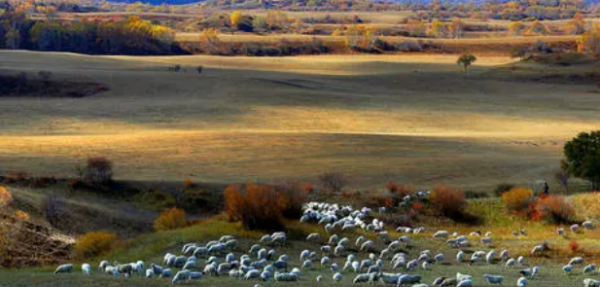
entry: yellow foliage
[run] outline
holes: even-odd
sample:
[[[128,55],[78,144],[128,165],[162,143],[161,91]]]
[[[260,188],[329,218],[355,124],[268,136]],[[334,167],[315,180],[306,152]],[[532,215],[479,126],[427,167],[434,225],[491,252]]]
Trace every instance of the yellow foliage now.
[[[578,51],[581,52],[590,53],[596,55],[600,55],[600,24],[596,24],[594,28],[580,36],[577,42],[578,46]]]
[[[522,22],[516,21],[518,22],[511,22],[510,26],[509,24],[508,32],[510,36],[520,36],[525,28],[525,26]]]
[[[4,209],[8,207],[12,202],[12,196],[5,188],[0,186],[0,208]]]
[[[589,220],[600,220],[600,193],[591,193],[579,194],[571,197],[570,200],[574,210],[576,210],[577,216],[582,219]]]
[[[19,210],[17,210],[14,215],[15,218],[19,220],[28,221],[30,220],[30,216],[26,212]]]
[[[155,230],[159,231],[176,229],[185,227],[189,224],[185,218],[185,213],[182,209],[172,208],[161,213],[159,217],[155,220],[154,225]]]
[[[236,28],[242,23],[243,17],[243,15],[241,11],[235,11],[230,16],[231,27]]]
[[[502,194],[502,199],[507,209],[511,211],[518,212],[526,211],[529,207],[533,199],[533,190],[526,188],[516,187]]]
[[[111,250],[116,242],[117,238],[115,234],[104,231],[100,231],[96,232],[90,232],[85,234],[78,239],[75,248],[75,258],[85,258],[96,257],[106,253]]]

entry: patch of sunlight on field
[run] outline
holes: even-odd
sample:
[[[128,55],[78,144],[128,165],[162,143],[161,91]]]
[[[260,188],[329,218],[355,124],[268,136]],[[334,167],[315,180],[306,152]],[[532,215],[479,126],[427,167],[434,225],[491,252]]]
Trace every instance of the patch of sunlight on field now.
[[[278,57],[274,58],[262,57],[221,57],[200,55],[194,56],[147,57],[111,56],[106,58],[125,60],[137,62],[190,65],[202,65],[206,67],[226,69],[247,69],[263,71],[276,71],[292,73],[327,75],[363,75],[405,72],[411,72],[415,70],[451,70],[456,71],[456,55],[420,55],[333,55],[311,56]],[[513,63],[517,60],[507,57],[486,57],[478,60],[476,66],[499,66]],[[385,65],[389,63],[416,64],[405,68],[399,71],[395,66]],[[375,64],[369,69],[365,69],[358,64]],[[427,68],[426,64],[437,64]]]

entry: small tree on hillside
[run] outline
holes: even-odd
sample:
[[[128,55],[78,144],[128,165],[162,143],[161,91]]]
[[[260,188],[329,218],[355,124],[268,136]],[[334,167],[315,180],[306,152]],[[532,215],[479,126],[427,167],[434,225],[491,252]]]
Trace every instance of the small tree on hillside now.
[[[592,190],[597,190],[600,186],[600,131],[593,131],[589,133],[582,132],[575,138],[565,144],[564,149],[565,158],[563,162],[564,168],[568,171],[570,175],[588,180],[592,183]]]
[[[112,181],[113,171],[113,166],[112,162],[108,159],[103,157],[95,157],[91,158],[88,158],[87,165],[83,172],[83,177],[84,181],[88,183],[93,185],[100,186],[108,183]]]
[[[340,192],[345,186],[349,184],[349,179],[341,173],[331,172],[329,173],[325,173],[319,176],[318,178],[321,188],[333,192]]]
[[[554,176],[556,181],[564,188],[567,193],[569,192],[569,186],[570,174],[566,168],[564,161],[562,165],[561,163],[561,168],[555,172]]]
[[[469,72],[468,71],[468,67],[472,65],[477,59],[475,56],[469,53],[464,53],[458,58],[457,63],[458,65],[462,66],[465,73]]]

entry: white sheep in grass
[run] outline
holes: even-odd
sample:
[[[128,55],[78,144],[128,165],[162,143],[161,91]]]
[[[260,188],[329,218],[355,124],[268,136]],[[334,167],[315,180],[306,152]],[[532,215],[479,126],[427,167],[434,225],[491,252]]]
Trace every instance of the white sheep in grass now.
[[[520,255],[517,259],[517,263],[521,265],[525,265],[525,257],[521,256]]]
[[[58,266],[58,267],[54,272],[54,274],[69,273],[71,273],[73,270],[73,264],[65,264]]]
[[[294,282],[299,280],[297,279],[299,279],[297,275],[292,273],[282,273],[276,272],[274,277],[275,279],[275,281],[282,282]]]
[[[260,278],[261,271],[257,270],[254,269],[247,272],[244,276],[244,280],[248,281],[248,280]]]
[[[342,279],[342,274],[338,272],[339,273],[335,273],[332,278],[334,278],[332,279],[336,282],[340,282]]]
[[[437,277],[432,283],[433,286],[441,286],[441,285],[447,277]]]
[[[173,271],[170,269],[164,269],[161,275],[159,276],[162,278],[169,278],[173,275]]]
[[[173,278],[171,282],[173,283],[171,284],[175,284],[179,282],[186,281],[190,279],[191,272],[187,270],[183,270],[178,272],[177,272],[175,276]]]
[[[370,240],[369,240],[365,242],[361,245],[360,251],[367,251],[371,250],[374,244],[374,242]]]
[[[300,254],[300,260],[303,261],[307,259],[308,259],[309,254],[310,256],[310,251],[308,250],[303,250]]]
[[[440,264],[444,262],[445,260],[445,255],[441,253],[434,256],[435,263]]]
[[[421,279],[421,277],[417,275],[413,275],[403,274],[398,279],[397,287],[405,284],[415,284],[420,283]]]
[[[594,229],[594,224],[593,222],[588,220],[588,221],[583,222],[581,225],[586,229],[590,230]]]
[[[464,260],[464,258],[466,255],[463,251],[459,251],[456,256],[456,260],[459,264],[460,263]]]
[[[526,277],[520,277],[517,282],[517,287],[526,287],[527,283],[527,281]]]
[[[304,261],[302,265],[303,270],[304,269],[307,269],[311,267],[312,265],[312,261],[309,259],[308,259]]]
[[[406,269],[407,271],[411,271],[412,270],[418,266],[418,260],[413,260],[409,261],[406,265]]]
[[[579,229],[579,225],[578,224],[574,224],[570,226],[570,228],[571,232],[576,233],[577,233]]]
[[[508,252],[510,251],[506,250],[503,250],[500,254],[499,256],[500,260],[504,260],[508,258]]]
[[[322,267],[325,267],[329,265],[330,263],[330,259],[328,257],[324,257],[320,260],[322,261],[320,262]]]
[[[531,250],[530,254],[533,256],[538,253],[543,251],[546,248],[542,245],[537,245]]]
[[[361,273],[363,274],[358,274],[353,280],[353,284],[362,283],[368,282],[370,277],[368,273]]]
[[[316,277],[316,281],[318,282],[322,282],[322,277],[323,276],[319,275]]]
[[[435,232],[432,238],[435,239],[447,239],[449,236],[449,232],[445,230],[440,230],[436,232]]]
[[[583,269],[583,273],[589,273],[595,271],[597,268],[595,264],[590,264],[586,266]]]
[[[561,236],[565,234],[565,232],[564,228],[557,228],[556,230],[557,234]]]
[[[461,281],[455,286],[458,287],[472,287],[473,283],[472,285],[472,281],[471,279],[467,279],[462,281]]]
[[[572,272],[573,268],[573,265],[568,264],[568,265],[563,266],[562,269],[565,273],[569,273]]]
[[[316,241],[320,240],[321,236],[319,233],[312,233],[308,235],[306,239],[308,241]]]
[[[105,269],[109,264],[110,263],[106,260],[104,260],[99,263],[98,270],[103,272]]]
[[[486,262],[489,264],[493,264],[494,259],[495,255],[495,251],[493,250],[489,251],[486,255]]]
[[[146,269],[145,273],[145,277],[147,278],[151,278],[155,276],[154,272],[152,268],[147,268],[149,269]]]
[[[490,237],[482,237],[484,238],[480,238],[482,239],[480,240],[483,245],[491,245],[492,243],[492,238]]]
[[[483,276],[487,283],[497,285],[501,285],[503,280],[503,277],[499,275],[495,275],[485,274]]]
[[[81,267],[82,272],[86,275],[89,276],[91,273],[91,265],[87,263],[83,263]]]
[[[457,282],[459,282],[467,280],[472,280],[472,276],[467,274],[458,273],[457,272],[456,277]]]
[[[576,257],[572,258],[569,262],[568,265],[573,265],[582,264],[584,263],[584,259],[581,257]]]
[[[514,258],[510,258],[506,261],[505,266],[506,267],[511,267],[515,265],[516,264],[516,260]]]
[[[600,287],[600,281],[599,281],[595,279],[587,278],[583,280],[584,287]]]

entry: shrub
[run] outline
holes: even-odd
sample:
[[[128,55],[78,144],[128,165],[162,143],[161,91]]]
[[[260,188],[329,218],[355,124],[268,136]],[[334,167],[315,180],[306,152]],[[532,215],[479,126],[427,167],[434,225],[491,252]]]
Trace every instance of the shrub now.
[[[113,166],[112,162],[108,159],[103,157],[95,157],[91,158],[88,158],[86,167],[83,171],[83,178],[87,183],[98,186],[104,185],[112,181],[113,171]]]
[[[104,231],[99,231],[97,232],[90,232],[85,234],[78,239],[76,243],[74,251],[76,258],[87,259],[99,256],[111,251],[115,244],[118,237],[115,234]]]
[[[135,196],[136,201],[141,204],[147,207],[152,208],[159,210],[172,207],[176,205],[176,201],[174,197],[170,193],[157,189],[147,189],[149,190],[144,190]]]
[[[13,200],[11,193],[7,191],[4,187],[0,186],[0,210],[3,210],[9,207]]]
[[[307,201],[308,197],[308,193],[306,186],[300,183],[291,183],[282,187],[280,191],[286,200],[286,206],[282,213],[283,216],[290,219],[296,219],[302,216],[303,212],[303,206]]]
[[[580,246],[576,240],[572,240],[569,244],[568,246],[572,253],[577,253],[575,252],[579,251]]]
[[[531,189],[525,188],[516,187],[502,194],[502,199],[505,205],[508,210],[513,212],[520,213],[526,212],[529,208],[533,200],[533,192]]]
[[[344,174],[335,172],[331,172],[329,173],[324,173],[318,177],[319,182],[322,189],[333,192],[338,192],[342,191],[343,187],[349,184],[349,179]]]
[[[155,220],[154,225],[154,229],[158,231],[171,230],[185,227],[189,224],[185,218],[185,213],[182,209],[172,208],[166,210],[161,213],[159,217]]]
[[[464,194],[461,190],[452,188],[444,185],[436,185],[430,197],[430,200],[433,208],[442,214],[452,219],[461,219],[465,214],[465,210],[467,206],[466,198]]]
[[[283,212],[288,205],[288,201],[281,193],[276,191],[273,187],[265,185],[260,185],[252,183],[248,183],[244,186],[240,185],[232,185],[226,188],[224,192],[225,202],[225,211],[231,220],[241,221],[244,226],[249,229],[280,230],[283,226],[281,219]]]
[[[497,185],[494,191],[494,194],[497,196],[501,197],[504,193],[509,191],[515,187],[515,185],[510,183],[501,183]]]
[[[184,188],[188,189],[186,188],[191,188],[195,187],[195,183],[190,179],[187,179],[183,181]]]
[[[546,196],[541,198],[536,202],[535,209],[535,215],[537,219],[542,219],[547,221],[551,223],[570,223],[574,221],[575,211],[572,205],[567,202],[563,197],[559,196]]]

